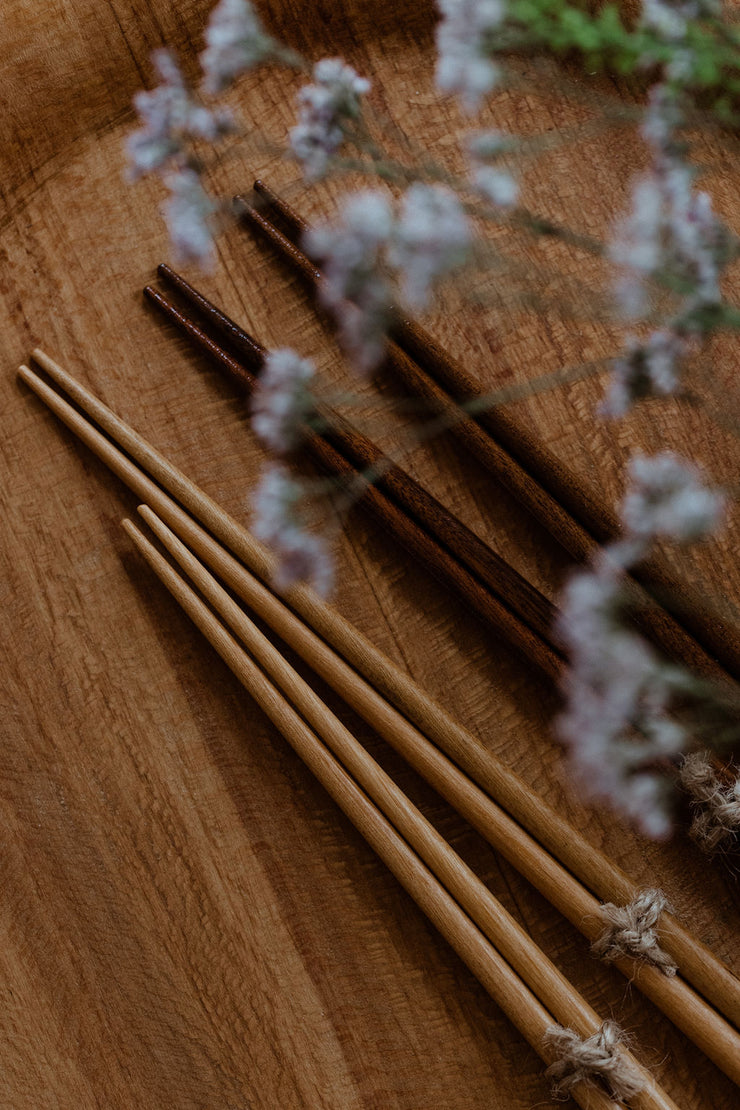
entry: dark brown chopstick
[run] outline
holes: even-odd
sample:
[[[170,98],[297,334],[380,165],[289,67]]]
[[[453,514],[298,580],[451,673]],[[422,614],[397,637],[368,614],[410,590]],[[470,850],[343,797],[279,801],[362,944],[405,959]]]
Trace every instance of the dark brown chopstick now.
[[[389,463],[370,440],[344,425],[306,437],[306,448],[321,467],[342,480],[348,487],[356,488],[357,469],[371,465],[379,471],[378,485],[364,483],[361,499],[380,523],[439,578],[462,596],[488,625],[552,678],[561,671],[562,657],[549,636],[553,613],[551,604],[510,566],[491,551],[401,468]],[[167,266],[161,266],[158,271],[230,344],[238,346],[241,358],[236,359],[217,343],[192,319],[153,287],[146,287],[145,296],[205,354],[250,392],[266,354],[263,347]]]
[[[616,517],[587,491],[550,451],[499,407],[481,407],[483,396],[479,385],[433,338],[418,322],[394,306],[391,317],[390,338],[458,405],[474,402],[472,419],[512,458],[498,457],[499,477],[511,492],[527,504],[534,497],[534,507],[550,513],[548,531],[556,530],[559,543],[576,559],[583,559],[591,552],[594,540],[604,542],[617,534],[619,527]],[[294,265],[299,266],[303,275],[318,283],[322,272],[310,262],[300,248],[301,238],[310,228],[300,214],[262,180],[255,180],[254,190],[262,204],[254,211],[243,211],[241,204],[236,211],[271,239],[271,230],[278,230],[269,217],[275,213],[284,229],[286,238],[296,249],[290,256]],[[543,505],[538,491],[531,488],[526,477],[533,477],[558,505]],[[441,396],[430,388],[428,399],[439,401]],[[572,519],[556,511],[561,506]],[[414,376],[413,385],[426,385]],[[284,246],[276,241],[282,253]]]
[[[613,538],[620,532],[618,522],[531,433],[497,407],[481,408],[484,398],[477,382],[418,325],[396,309],[393,316],[387,357],[395,378],[401,380],[414,395],[425,398],[436,412],[449,417],[450,430],[550,533],[565,550],[581,562],[593,554],[598,544]],[[633,576],[664,601],[669,597],[682,598],[680,620],[642,591],[635,591],[636,622],[665,654],[709,678],[726,681],[728,674],[740,680],[740,634],[734,626],[692,601],[690,593],[654,558],[634,570]],[[298,244],[308,225],[297,212],[263,182],[257,180],[254,187],[259,199],[257,209],[241,196],[236,203],[237,215],[267,238],[280,254],[315,288],[321,282],[321,272],[305,255]],[[286,235],[268,218],[268,210],[277,214]],[[458,407],[473,401],[474,413],[469,416]]]
[[[547,599],[406,472],[387,458],[368,437],[360,433],[331,409],[325,407],[321,410],[322,424],[320,436],[360,471],[372,472],[375,484],[446,548],[544,640],[551,642],[554,608]],[[265,351],[254,339],[167,265],[161,264],[158,269],[159,276],[202,316],[210,328],[236,350],[253,373],[259,374]],[[249,387],[250,383],[232,366],[227,368]],[[194,341],[202,343],[194,330],[190,335]]]

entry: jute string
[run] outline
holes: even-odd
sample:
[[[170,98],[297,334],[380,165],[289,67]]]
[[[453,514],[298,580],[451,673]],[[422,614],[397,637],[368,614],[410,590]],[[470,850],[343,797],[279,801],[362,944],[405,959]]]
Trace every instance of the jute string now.
[[[583,1080],[602,1079],[615,1099],[629,1099],[644,1089],[644,1080],[635,1067],[619,1052],[619,1045],[624,1039],[624,1033],[614,1021],[606,1021],[594,1035],[584,1039],[571,1029],[556,1025],[549,1027],[545,1034],[545,1044],[555,1049],[559,1057],[545,1072],[553,1081],[553,1097],[567,1098],[574,1086]]]
[[[680,781],[690,798],[694,811],[690,833],[702,849],[709,853],[730,847],[736,842],[740,831],[740,777],[728,785],[723,784],[717,776],[706,753],[691,753],[683,762],[680,773]]]
[[[592,945],[592,953],[609,963],[623,956],[629,956],[652,964],[668,976],[676,975],[677,966],[666,952],[659,947],[656,927],[661,914],[667,908],[667,901],[661,890],[647,889],[639,893],[631,902],[624,906],[606,903],[599,907],[599,913],[606,926],[604,932]]]

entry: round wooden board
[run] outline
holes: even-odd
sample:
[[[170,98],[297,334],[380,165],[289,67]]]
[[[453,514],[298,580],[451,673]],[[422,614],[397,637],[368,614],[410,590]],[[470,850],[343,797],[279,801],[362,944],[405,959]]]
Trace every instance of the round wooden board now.
[[[2,670],[0,977],[1,1110],[245,1110],[388,1110],[514,1110],[551,1105],[540,1061],[386,871],[136,556],[118,524],[137,502],[16,380],[15,369],[41,344],[240,520],[249,520],[249,497],[263,459],[237,393],[145,308],[140,291],[168,253],[158,182],[126,183],[123,143],[134,124],[131,96],[152,81],[150,52],[168,43],[193,76],[210,3],[152,0],[7,0],[3,15],[0,232],[2,297],[0,626],[5,658]],[[682,833],[669,845],[650,844],[613,816],[574,798],[552,730],[557,696],[356,509],[337,539],[337,607],[641,884],[662,887],[684,922],[737,970],[737,881],[726,864],[707,862]],[[684,1110],[736,1107],[738,1094],[714,1067],[617,973],[589,959],[581,937],[329,694],[328,698],[604,1018],[613,1016],[634,1034],[635,1050]],[[433,91],[433,4],[415,0],[400,7],[381,0],[283,2],[262,6],[270,28],[311,59],[339,53],[373,81],[372,104],[451,171],[463,167],[463,119]],[[604,376],[547,390],[516,407],[557,454],[614,506],[619,498],[625,460],[636,449],[686,449],[718,482],[736,483],[738,441],[712,415],[726,413],[738,365],[736,344],[716,342],[701,412],[666,402],[612,426],[595,417]],[[630,124],[588,129],[592,109],[542,81],[532,62],[519,60],[514,70],[535,85],[501,94],[483,114],[482,124],[539,136],[567,128],[569,137],[524,170],[523,196],[530,207],[588,234],[603,235],[624,204],[630,177],[645,156]],[[511,304],[517,282],[507,275],[479,286],[487,302],[472,308],[449,290],[428,326],[490,389],[527,381],[617,350],[616,329],[570,316],[561,308]],[[267,345],[290,344],[317,358],[327,385],[355,389],[329,332],[318,323],[301,289],[248,233],[233,227],[220,241],[217,267],[192,279]],[[549,541],[455,444],[443,438],[406,453],[403,463],[498,550],[553,597],[567,565]],[[310,216],[330,214],[354,178],[310,188],[258,136],[283,143],[294,118],[298,79],[270,67],[242,81],[232,97],[250,131],[247,150],[214,173],[214,185],[226,197],[264,176]],[[733,510],[721,538],[675,561],[699,593],[740,604],[739,526]],[[598,264],[563,248],[500,233],[496,243],[522,262],[561,275],[553,286],[576,296],[602,277]],[[716,135],[699,149],[721,215],[738,229],[736,139]],[[364,388],[363,424],[390,447],[411,443],[411,428],[389,414],[393,382]],[[620,104],[609,80],[592,77],[592,88]]]

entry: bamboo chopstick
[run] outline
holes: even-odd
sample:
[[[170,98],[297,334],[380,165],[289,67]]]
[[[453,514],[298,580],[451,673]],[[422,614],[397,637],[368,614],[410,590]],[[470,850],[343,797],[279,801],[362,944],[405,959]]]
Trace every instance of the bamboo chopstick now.
[[[290,605],[352,664],[351,668],[299,620],[104,436],[26,366],[19,375],[62,420],[140,497],[148,501],[178,534],[287,641],[358,710],[378,732],[401,751],[442,793],[562,911],[587,932],[596,907],[593,898],[566,871],[567,867],[604,900],[628,902],[638,891],[626,876],[574,830],[417,687],[337,613],[305,588],[295,588],[289,595]],[[269,578],[272,564],[264,549],[150,445],[41,351],[34,353],[57,383],[164,486],[264,580]],[[740,1011],[738,979],[668,914],[662,915],[659,943],[673,956],[685,976],[721,1011],[737,1024]],[[717,1058],[717,1047],[725,1043],[724,1034],[715,1040],[711,1015],[695,1009],[706,1005],[690,992],[690,1006],[683,1002],[686,985],[679,980],[669,980],[647,965],[635,973],[640,987],[722,1067],[737,1067],[738,1053],[733,1047],[724,1063]],[[462,766],[566,865],[561,867],[484,793],[460,773]],[[459,766],[452,764],[409,723],[413,719]],[[400,714],[385,703],[373,686],[401,708]],[[622,969],[632,975],[634,966],[627,960]]]
[[[455,766],[444,759],[424,737],[407,733],[401,742],[390,740],[394,747],[465,817],[530,880],[545,894],[547,885],[538,878],[537,867],[553,873],[552,862],[534,850],[521,830],[476,790]],[[146,506],[139,506],[140,515],[210,603],[293,702],[312,727],[319,731],[322,725],[311,716],[315,708],[302,680],[275,660],[274,652],[252,623],[176,535]],[[668,979],[655,967],[626,959],[619,962],[620,969],[673,1018],[678,1026],[715,1060],[740,1084],[740,1036],[680,979]],[[571,1014],[564,1014],[550,990],[534,983],[517,962],[518,956],[502,946],[500,934],[492,932],[490,923],[478,916],[475,905],[486,906],[486,892],[477,888],[470,901],[455,885],[455,877],[441,871],[407,827],[391,814],[381,801],[381,807],[484,932],[514,966],[560,1022],[570,1024],[582,1037],[594,1032]],[[592,939],[599,933],[598,902],[567,874],[559,874],[555,899],[548,899]],[[289,647],[296,649],[323,679],[328,675],[300,645],[296,637],[297,618],[285,614],[278,633]],[[322,736],[367,792],[378,799],[356,754],[349,758],[343,748],[336,747],[332,737]],[[330,685],[351,704],[358,707],[352,695],[354,676],[345,672],[341,681],[334,678]],[[262,607],[254,606],[256,614],[272,622]],[[527,864],[522,867],[522,856],[537,856]],[[307,701],[296,699],[297,689],[301,689]],[[226,580],[234,584],[231,574]]]
[[[123,526],[158,576],[317,777],[463,959],[475,948],[471,970],[486,970],[484,985],[548,1064],[554,1061],[542,1043],[549,1014],[584,1037],[595,1035],[602,1026],[599,1018],[408,799],[203,567],[150,510],[144,516],[202,592],[247,648],[246,653],[207,607],[129,520]],[[645,1085],[631,1101],[642,1110],[668,1110],[675,1105],[647,1071],[626,1051],[623,1055]],[[591,1090],[580,1084],[572,1092],[581,1105],[594,1105]],[[507,968],[501,980],[494,983],[489,974],[494,968],[499,974]],[[583,1102],[579,1096],[581,1088],[589,1091]],[[599,1105],[614,1106],[609,1097]],[[530,992],[542,1005],[533,1005]],[[490,943],[480,942],[481,933]]]
[[[316,462],[351,488],[359,488],[356,470],[377,472],[377,480],[362,483],[360,500],[397,539],[444,583],[451,586],[486,623],[552,678],[562,670],[563,657],[552,636],[554,607],[541,593],[485,544],[400,467],[390,462],[369,439],[355,430],[325,406],[319,412],[322,432],[306,434],[305,446]],[[241,353],[239,361],[213,340],[196,322],[150,285],[144,289],[145,296],[205,355],[251,393],[267,351],[252,337],[175,272],[162,263],[157,272],[224,337]]]
[[[497,407],[483,407],[480,385],[429,336],[420,325],[395,309],[393,314],[388,347],[388,364],[395,378],[401,380],[414,395],[424,397],[436,412],[446,418],[451,431],[551,534],[561,546],[580,562],[590,557],[599,543],[616,537],[620,528],[613,514],[586,491],[559,461],[526,429]],[[690,616],[682,612],[681,622],[635,585],[636,622],[670,658],[677,659],[704,676],[726,681],[728,674],[740,681],[740,631],[713,614],[704,619],[700,606],[692,603]],[[298,245],[309,225],[264,182],[256,181],[254,188],[263,204],[257,209],[244,197],[234,198],[237,215],[267,238],[285,260],[316,290],[324,278]],[[663,597],[681,597],[685,606],[688,591],[654,558],[634,570],[632,576]],[[265,214],[265,208],[276,211],[288,234],[285,236]],[[473,402],[474,415],[467,415],[458,406]]]

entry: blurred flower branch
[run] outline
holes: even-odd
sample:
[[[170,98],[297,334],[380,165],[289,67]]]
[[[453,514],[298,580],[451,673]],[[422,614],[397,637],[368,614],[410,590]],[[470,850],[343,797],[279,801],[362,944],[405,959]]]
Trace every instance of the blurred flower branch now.
[[[700,119],[735,123],[740,90],[740,32],[724,21],[716,0],[643,0],[640,16],[629,26],[613,3],[593,10],[566,0],[438,0],[436,84],[440,94],[454,94],[470,117],[507,82],[506,56],[512,52],[580,57],[590,71],[605,67],[651,86],[644,111],[637,114],[650,164],[633,181],[629,209],[615,220],[611,242],[603,243],[521,207],[513,160],[537,157],[553,144],[552,136],[527,138],[479,128],[466,136],[467,173],[455,176],[413,147],[395,125],[374,115],[366,105],[371,83],[339,58],[323,58],[313,65],[272,38],[249,0],[219,0],[207,24],[200,90],[188,86],[173,55],[161,50],[153,57],[159,86],[134,98],[140,124],[127,143],[132,178],[158,173],[169,191],[163,211],[178,258],[208,264],[213,258],[213,240],[230,208],[208,195],[204,149],[243,137],[238,120],[217,99],[244,73],[266,63],[287,66],[306,75],[284,152],[299,163],[307,183],[350,169],[393,184],[399,199],[376,187],[349,196],[336,220],[313,228],[303,247],[323,267],[322,300],[337,321],[340,340],[357,374],[369,376],[379,367],[396,304],[411,312],[428,308],[441,281],[472,266],[510,268],[525,297],[540,304],[539,273],[480,246],[472,221],[482,218],[526,234],[553,239],[612,263],[615,272],[613,317],[629,326],[623,352],[613,359],[602,415],[614,420],[649,398],[684,395],[685,368],[716,330],[739,327],[740,311],[723,300],[720,284],[724,269],[737,252],[737,238],[717,219],[709,194],[696,188],[687,135]],[[740,726],[724,694],[660,656],[631,623],[628,572],[648,556],[657,540],[687,544],[715,532],[722,521],[724,498],[706,486],[693,463],[667,453],[633,460],[622,512],[623,535],[571,579],[562,597],[558,633],[571,661],[562,685],[566,703],[557,728],[571,752],[576,773],[594,795],[612,801],[652,835],[664,835],[670,828],[672,797],[666,770],[699,744],[738,745]],[[316,369],[294,351],[280,350],[270,354],[252,403],[253,428],[273,457],[256,494],[256,533],[280,555],[279,586],[303,577],[328,590],[332,567],[324,538],[308,527],[306,492],[290,469],[291,454],[314,416]],[[566,369],[475,402],[490,405],[601,370],[603,362]],[[593,97],[603,115],[585,126],[595,129],[636,116]],[[426,431],[445,426],[440,417]]]

